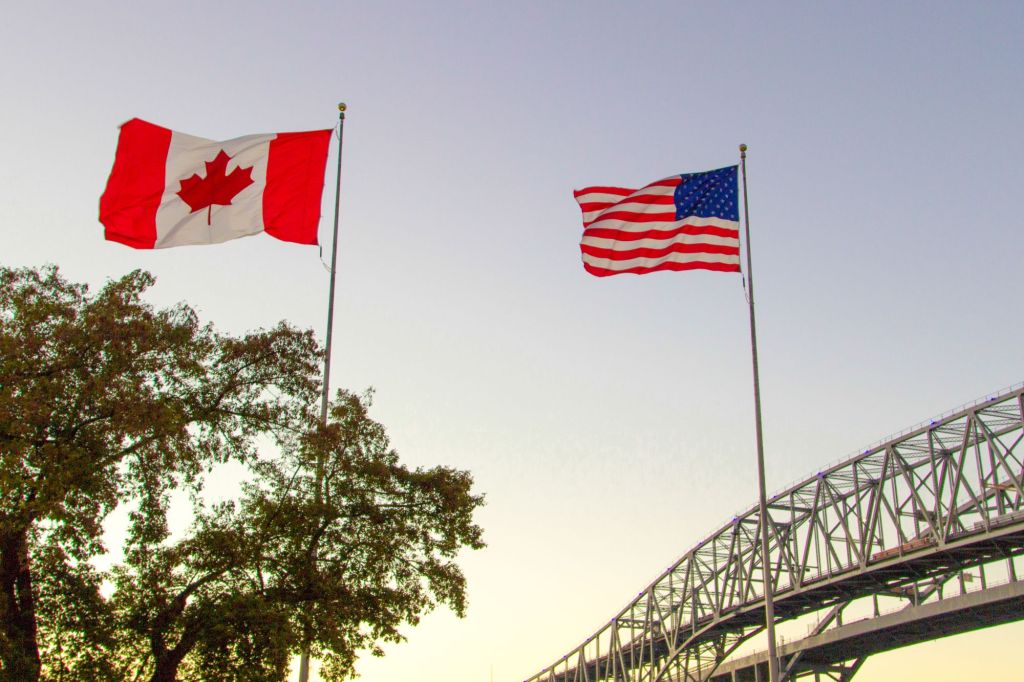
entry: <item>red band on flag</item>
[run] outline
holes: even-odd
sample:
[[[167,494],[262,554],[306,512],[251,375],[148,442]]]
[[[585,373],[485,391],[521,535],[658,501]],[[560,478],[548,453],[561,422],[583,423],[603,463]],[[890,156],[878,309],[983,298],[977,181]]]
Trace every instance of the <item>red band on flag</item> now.
[[[591,228],[586,231],[586,237],[623,241],[650,239],[671,239],[681,235],[704,236],[710,236],[728,238],[738,240],[738,230],[714,226],[699,226],[684,224],[679,227],[666,230],[650,230],[638,231],[609,228]]]
[[[613,248],[605,248],[586,245],[582,246],[583,252],[589,255],[611,261],[618,261],[631,260],[639,258],[658,259],[673,253],[686,254],[717,254],[739,256],[739,251],[738,247],[728,245],[673,243],[657,248],[644,247],[632,249],[625,249],[620,246]]]
[[[607,186],[594,186],[579,190],[574,190],[574,197],[578,197],[585,194],[595,193],[606,194],[612,194],[625,197],[639,190],[635,189]]]
[[[267,165],[266,186],[263,197],[263,220],[266,233],[280,240],[311,245],[318,244],[317,234],[323,188],[323,178],[332,129],[280,134],[270,142]]]
[[[105,225],[105,239],[141,249],[153,249],[157,235],[155,218],[165,186],[165,164],[172,134],[171,130],[134,118],[122,125],[113,167],[106,189],[100,199],[100,222]]]
[[[629,273],[634,274],[647,274],[659,271],[678,271],[705,270],[725,272],[740,272],[739,265],[727,263],[694,261],[692,262],[668,262],[653,266],[642,266],[620,269],[604,268],[584,263],[584,269],[591,274],[600,277]]]
[[[589,222],[588,225],[599,221],[612,221],[632,223],[659,222],[673,222],[677,220],[675,212],[653,213],[643,213],[635,211],[626,211],[606,210],[600,214],[597,220]]]

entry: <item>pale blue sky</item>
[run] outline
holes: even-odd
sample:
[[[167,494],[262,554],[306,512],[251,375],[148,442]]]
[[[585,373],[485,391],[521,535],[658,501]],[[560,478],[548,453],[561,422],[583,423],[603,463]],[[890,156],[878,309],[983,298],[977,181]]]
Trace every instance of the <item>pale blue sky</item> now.
[[[589,184],[638,185],[670,174],[735,164],[739,142],[747,142],[769,489],[782,487],[894,431],[1024,378],[1020,273],[1024,240],[1016,207],[1020,185],[1024,4],[1017,2],[838,3],[556,2],[438,2],[6,3],[0,33],[0,251],[4,265],[59,264],[70,277],[96,283],[141,266],[157,274],[154,302],[188,301],[220,328],[238,332],[284,319],[323,330],[328,278],[315,250],[256,237],[217,246],[142,252],[103,241],[96,206],[113,158],[118,124],[134,116],[213,140],[264,132],[330,127],[338,100],[347,102],[334,386],[378,389],[374,415],[386,424],[404,460],[419,464],[444,463],[471,469],[489,504],[480,516],[490,548],[465,557],[471,607],[465,620],[435,612],[383,659],[360,662],[364,681],[515,682],[539,670],[591,633],[675,559],[756,497],[747,313],[738,276],[704,272],[593,279],[579,266],[579,213],[570,191]],[[1017,668],[1004,643],[1024,634],[1022,626],[1007,627],[871,659],[857,680],[957,680],[978,674],[984,659],[994,680]],[[333,201],[331,170],[321,231],[327,241]]]

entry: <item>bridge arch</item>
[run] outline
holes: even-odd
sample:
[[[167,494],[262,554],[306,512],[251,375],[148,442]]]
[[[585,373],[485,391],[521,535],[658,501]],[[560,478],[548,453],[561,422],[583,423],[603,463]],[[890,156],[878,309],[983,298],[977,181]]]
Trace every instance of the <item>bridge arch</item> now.
[[[916,426],[769,497],[768,554],[777,621],[787,621],[812,612],[824,612],[820,630],[841,619],[843,609],[855,600],[880,594],[904,594],[914,607],[942,592],[948,582],[970,570],[1005,561],[1010,582],[1018,583],[1015,560],[1024,553],[1024,386],[1017,386]],[[764,594],[758,506],[754,506],[697,544],[649,585],[605,625],[555,663],[529,678],[526,682],[655,682],[659,680],[725,680],[715,672],[737,648],[763,630]],[[1021,581],[1019,595],[1000,602],[1000,619],[1024,618],[1024,585]],[[836,679],[850,679],[860,664],[856,658]],[[791,676],[797,672],[800,654],[787,659]]]

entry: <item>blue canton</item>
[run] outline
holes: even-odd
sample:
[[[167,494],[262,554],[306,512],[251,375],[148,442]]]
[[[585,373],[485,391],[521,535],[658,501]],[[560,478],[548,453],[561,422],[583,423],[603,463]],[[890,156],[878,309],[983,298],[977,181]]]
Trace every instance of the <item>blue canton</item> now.
[[[710,171],[685,174],[681,174],[681,182],[674,193],[677,220],[692,216],[708,218],[713,217],[735,221],[739,221],[738,208],[737,173],[738,166],[734,165]]]

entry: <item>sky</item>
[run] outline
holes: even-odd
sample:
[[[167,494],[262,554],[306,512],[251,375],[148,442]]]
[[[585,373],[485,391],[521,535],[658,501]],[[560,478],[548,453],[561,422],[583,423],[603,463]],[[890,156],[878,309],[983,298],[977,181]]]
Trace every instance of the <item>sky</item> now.
[[[737,145],[746,142],[768,492],[781,489],[903,428],[1024,379],[1020,276],[1024,239],[1019,213],[1024,5],[1018,2],[539,2],[382,2],[5,3],[0,33],[0,265],[57,264],[68,278],[97,285],[139,267],[157,275],[149,300],[160,306],[186,301],[220,329],[237,334],[285,320],[324,334],[330,252],[255,236],[220,245],[143,251],[104,241],[97,215],[121,123],[135,116],[207,139],[333,126],[339,100],[346,103],[332,387],[377,391],[371,414],[385,425],[403,461],[415,466],[448,465],[470,470],[488,505],[477,515],[489,547],[463,556],[470,608],[464,620],[438,609],[381,658],[362,657],[357,667],[364,681],[515,682],[538,672],[594,632],[665,568],[757,498],[748,312],[739,275],[702,272],[592,278],[579,264],[580,215],[571,190],[600,183],[635,187],[665,176],[738,163]],[[856,677],[864,682],[1016,678],[1021,623],[873,657]],[[322,244],[330,245],[337,149],[331,147],[320,231]]]

